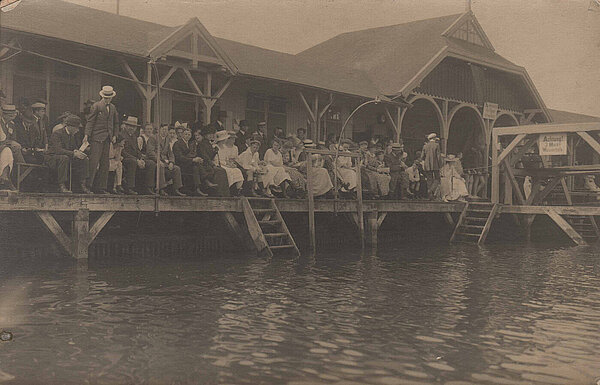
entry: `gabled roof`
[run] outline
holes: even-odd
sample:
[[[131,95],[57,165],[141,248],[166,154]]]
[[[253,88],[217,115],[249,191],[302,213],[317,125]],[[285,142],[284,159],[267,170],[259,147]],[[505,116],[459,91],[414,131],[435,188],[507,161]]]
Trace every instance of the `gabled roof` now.
[[[600,122],[600,117],[593,116],[576,113],[558,110],[552,109],[548,109],[554,121],[552,122],[561,124],[564,123],[579,123],[596,122]]]
[[[547,119],[552,119],[545,105],[525,69],[509,61],[496,53],[473,13],[469,12],[389,26],[344,33],[299,53],[299,57],[310,59],[323,64],[332,65],[343,63],[366,72],[384,95],[407,95],[446,57],[454,57],[499,69],[520,75],[534,98],[545,113]],[[468,20],[481,39],[483,46],[455,38],[455,30]]]

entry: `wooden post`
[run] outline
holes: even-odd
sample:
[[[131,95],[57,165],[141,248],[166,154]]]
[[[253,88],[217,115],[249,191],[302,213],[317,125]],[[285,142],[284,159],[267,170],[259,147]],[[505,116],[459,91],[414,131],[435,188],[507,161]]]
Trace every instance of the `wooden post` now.
[[[146,74],[145,82],[148,84],[146,90],[146,96],[144,101],[145,103],[145,123],[152,123],[152,100],[154,100],[150,97],[152,90],[151,84],[152,82],[152,65],[149,63],[147,63]]]
[[[227,226],[231,232],[237,237],[240,244],[244,246],[248,250],[252,251],[252,250],[256,251],[255,245],[250,237],[249,232],[242,228],[239,223],[231,212],[222,212],[221,215]]]
[[[366,213],[367,217],[367,227],[368,241],[369,251],[376,255],[378,243],[378,211],[371,211]]]
[[[313,256],[316,252],[316,235],[315,228],[314,205],[313,185],[312,166],[312,153],[308,152],[306,154],[307,175],[308,205],[309,233],[310,237],[310,249]]]
[[[586,245],[586,243],[581,236],[577,231],[573,229],[571,225],[560,215],[552,208],[547,208],[546,210],[547,214],[563,231],[576,245]]]
[[[89,220],[89,209],[79,209],[74,215],[74,219],[72,239],[72,256],[77,259],[88,259],[88,248],[90,243]]]
[[[491,203],[499,203],[499,175],[498,152],[498,136],[496,132],[492,130],[492,136],[491,140],[492,140],[491,146],[492,156],[492,182]]]
[[[358,216],[360,239],[361,237],[361,249],[364,250],[365,248],[365,239],[364,226],[363,205],[362,188],[360,162],[358,158],[356,160],[356,179],[357,187],[356,185],[357,203]]]

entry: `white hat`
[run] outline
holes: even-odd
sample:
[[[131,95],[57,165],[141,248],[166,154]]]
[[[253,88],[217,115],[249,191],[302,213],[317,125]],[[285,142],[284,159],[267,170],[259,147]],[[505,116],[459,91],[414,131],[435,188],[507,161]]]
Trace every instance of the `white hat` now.
[[[230,139],[230,135],[226,130],[216,131],[215,142],[217,142],[217,143],[228,139],[229,137]]]
[[[123,123],[127,125],[139,127],[140,126],[138,123],[138,118],[133,116],[128,116],[126,120],[123,121]]]
[[[446,161],[449,162],[458,161],[459,159],[453,154],[448,154],[445,158]]]
[[[106,98],[111,98],[115,96],[116,96],[116,92],[114,91],[112,86],[103,86],[100,92],[99,93],[101,97]]]
[[[41,108],[46,108],[46,105],[44,103],[40,102],[35,102],[37,103],[34,103],[30,106],[34,109]]]
[[[427,135],[427,139],[429,140],[433,139],[437,137],[437,134],[435,133],[429,133],[431,134]]]

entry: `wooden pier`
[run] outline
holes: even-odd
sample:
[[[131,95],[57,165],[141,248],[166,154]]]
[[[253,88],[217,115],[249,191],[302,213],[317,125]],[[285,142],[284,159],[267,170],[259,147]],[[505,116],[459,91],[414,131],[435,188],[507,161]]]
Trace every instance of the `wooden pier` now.
[[[256,247],[256,243],[246,225],[241,223],[234,217],[234,213],[244,213],[244,198],[132,196],[111,195],[56,194],[16,193],[3,193],[0,197],[0,212],[28,212],[37,216],[50,232],[66,253],[77,259],[86,259],[88,255],[88,248],[116,212],[144,212],[169,213],[178,212],[221,213],[226,224],[244,246],[259,251],[264,248]],[[406,213],[431,213],[454,214],[457,218],[466,209],[466,203],[459,202],[402,201],[382,200],[364,200],[362,204],[365,229],[363,243],[371,250],[377,249],[378,230],[388,215]],[[552,219],[575,244],[585,244],[584,240],[569,222],[569,218],[579,216],[591,217],[600,215],[600,206],[552,206],[508,205],[498,204],[494,215],[515,214],[522,218],[532,218],[538,215],[545,215]],[[350,216],[360,232],[357,213],[359,202],[351,200],[315,199],[312,204],[316,213],[338,213]],[[277,210],[282,213],[309,213],[309,204],[308,200],[292,199],[275,199]],[[65,231],[54,218],[54,213],[72,213],[71,231]],[[90,222],[90,213],[101,214],[94,222]],[[270,199],[261,199],[268,203]]]

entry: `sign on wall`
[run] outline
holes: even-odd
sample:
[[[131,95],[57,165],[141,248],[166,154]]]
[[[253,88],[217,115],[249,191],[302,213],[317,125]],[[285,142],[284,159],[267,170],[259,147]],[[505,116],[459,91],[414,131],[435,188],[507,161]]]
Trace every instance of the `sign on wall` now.
[[[559,133],[557,134],[540,134],[538,142],[539,150],[539,154],[543,156],[546,155],[567,155],[567,133]]]
[[[495,120],[497,116],[498,110],[499,107],[497,103],[484,102],[483,118],[486,119]]]

